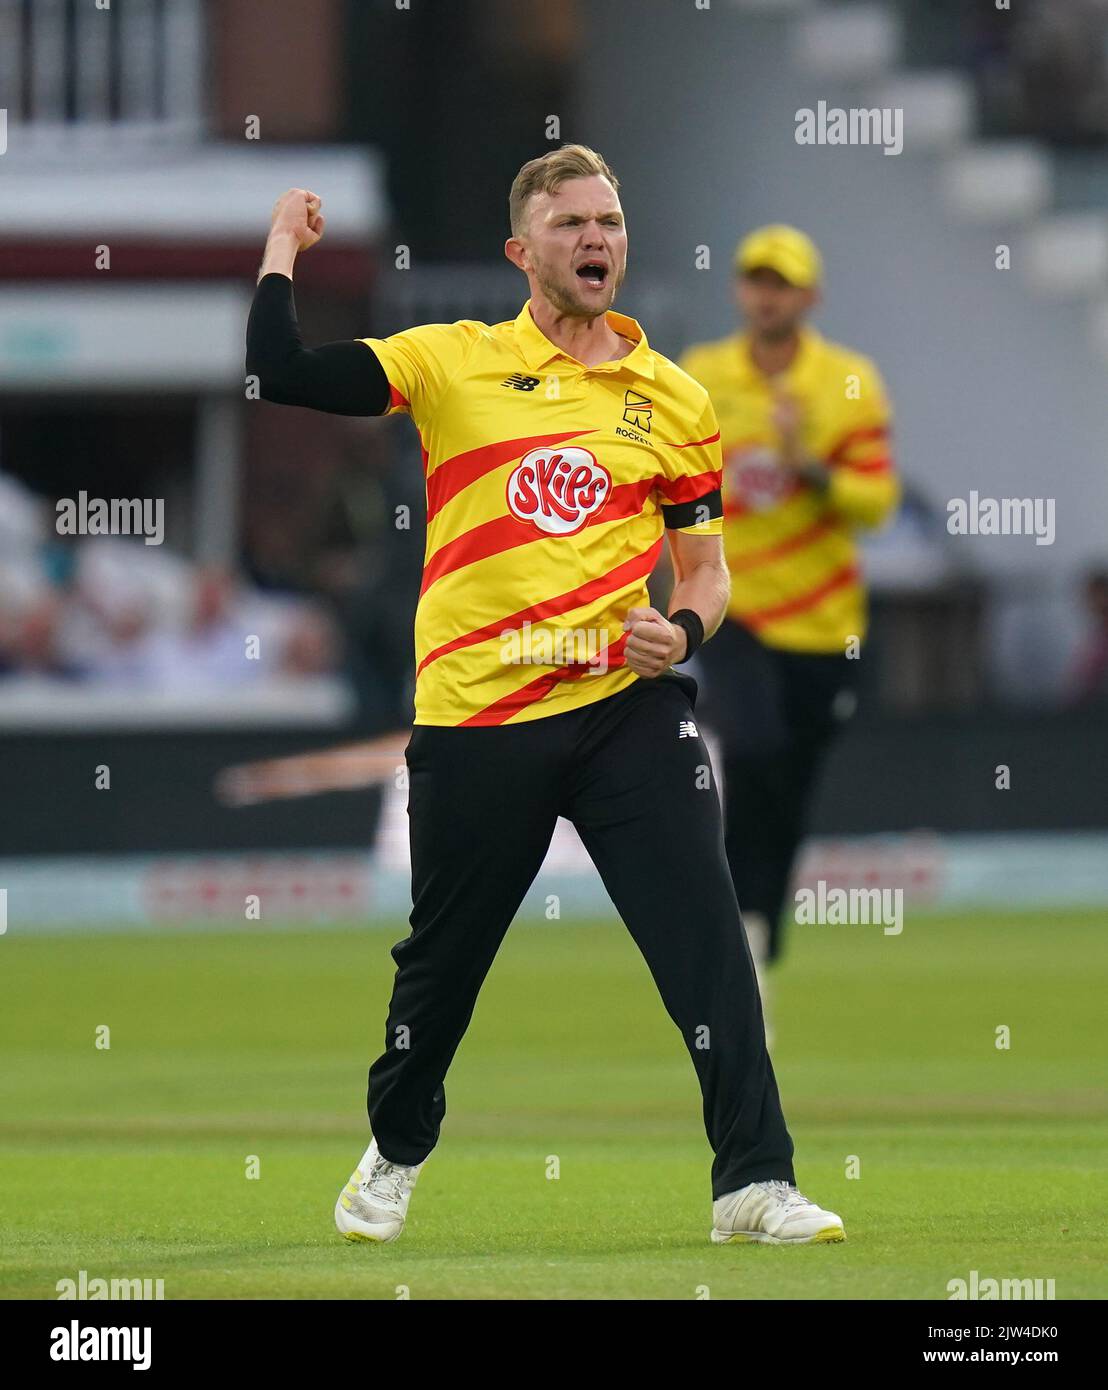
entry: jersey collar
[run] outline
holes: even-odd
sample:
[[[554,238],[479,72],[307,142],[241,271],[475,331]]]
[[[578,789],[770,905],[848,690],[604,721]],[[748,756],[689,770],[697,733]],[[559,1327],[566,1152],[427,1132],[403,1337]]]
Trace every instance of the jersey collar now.
[[[636,320],[609,309],[606,314],[607,323],[614,332],[634,342],[631,352],[614,362],[601,364],[585,369],[597,373],[615,373],[626,369],[649,380],[654,378],[654,357],[643,330]],[[577,361],[549,340],[538,327],[532,315],[530,298],[524,305],[515,322],[516,340],[529,370],[536,371],[555,358],[562,357],[571,362]]]

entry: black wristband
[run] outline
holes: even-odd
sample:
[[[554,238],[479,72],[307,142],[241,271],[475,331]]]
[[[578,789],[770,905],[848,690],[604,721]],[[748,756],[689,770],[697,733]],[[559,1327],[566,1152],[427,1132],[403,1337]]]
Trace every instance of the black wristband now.
[[[686,654],[679,661],[683,662],[689,660],[704,640],[704,631],[702,619],[694,610],[686,608],[669,615],[668,621],[672,624],[683,628],[687,637],[687,647]]]

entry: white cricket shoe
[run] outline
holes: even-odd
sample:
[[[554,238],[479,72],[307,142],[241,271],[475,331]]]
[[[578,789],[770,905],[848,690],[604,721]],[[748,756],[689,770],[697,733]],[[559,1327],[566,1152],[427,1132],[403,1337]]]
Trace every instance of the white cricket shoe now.
[[[809,1201],[796,1187],[780,1180],[755,1182],[715,1200],[713,1204],[713,1228],[710,1239],[715,1243],[828,1243],[846,1240],[841,1218]]]
[[[405,1166],[389,1162],[381,1154],[374,1139],[336,1202],[335,1217],[337,1229],[348,1241],[391,1242],[402,1233],[411,1194],[423,1165]]]

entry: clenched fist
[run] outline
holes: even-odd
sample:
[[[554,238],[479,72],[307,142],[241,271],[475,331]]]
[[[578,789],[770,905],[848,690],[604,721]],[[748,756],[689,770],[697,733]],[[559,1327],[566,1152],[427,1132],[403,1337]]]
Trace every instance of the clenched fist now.
[[[624,621],[624,630],[629,632],[625,647],[626,664],[640,676],[657,677],[674,662],[682,659],[687,647],[687,635],[682,627],[672,624],[654,608],[632,608]]]
[[[323,237],[324,219],[320,211],[321,199],[309,190],[295,188],[289,190],[278,198],[272,210],[270,237],[288,236],[294,238],[299,251],[305,251],[315,245]]]

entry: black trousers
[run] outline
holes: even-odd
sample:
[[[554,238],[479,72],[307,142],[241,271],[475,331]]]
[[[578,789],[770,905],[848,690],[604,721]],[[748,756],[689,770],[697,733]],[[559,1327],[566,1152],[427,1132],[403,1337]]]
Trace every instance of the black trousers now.
[[[701,711],[705,722],[719,738],[722,752],[726,850],[738,899],[745,913],[763,913],[770,927],[769,959],[778,959],[783,952],[785,924],[792,914],[784,909],[794,863],[804,833],[813,784],[834,734],[852,709],[857,661],[838,653],[822,654],[795,653],[768,647],[735,621],[727,619],[697,654],[704,685]]]
[[[701,1087],[706,1131],[715,1155],[712,1173],[713,1198],[765,1178],[793,1181],[792,1149],[765,1040],[760,998],[723,844],[721,811],[707,749],[694,728],[695,680],[671,672],[576,710],[521,724],[476,728],[415,726],[407,751],[413,906],[410,935],[391,950],[397,967],[386,1027],[385,1050],[369,1070],[368,1113],[380,1150],[392,1162],[415,1165],[433,1150],[446,1109],[444,1080],[498,947],[544,860],[559,815],[572,821],[643,956],[689,1051]]]

